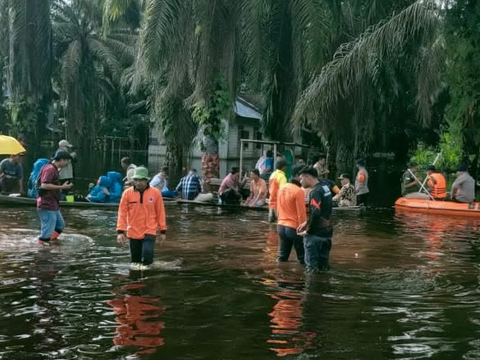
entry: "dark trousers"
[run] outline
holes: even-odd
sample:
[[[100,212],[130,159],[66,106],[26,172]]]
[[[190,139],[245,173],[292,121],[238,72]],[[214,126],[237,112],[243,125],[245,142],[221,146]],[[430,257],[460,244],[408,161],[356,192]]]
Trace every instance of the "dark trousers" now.
[[[305,254],[306,271],[312,273],[318,272],[322,270],[327,270],[329,267],[329,256],[332,244],[332,239],[329,237],[321,237],[313,235],[306,235],[304,240]]]
[[[239,204],[241,199],[241,195],[240,197],[234,190],[230,189],[229,189],[224,192],[223,192],[221,196],[222,202],[224,204]]]
[[[278,261],[283,262],[288,261],[292,248],[295,247],[295,249],[298,261],[302,264],[304,264],[304,250],[303,237],[297,235],[296,229],[280,225],[276,228],[280,239],[279,246],[279,250]]]
[[[141,263],[144,265],[149,265],[153,263],[154,251],[154,246],[156,238],[154,235],[146,235],[144,239],[129,239],[130,250],[131,258],[131,263]]]
[[[368,195],[370,194],[366,193],[368,194],[357,195],[357,205],[362,205],[366,206],[368,201]]]

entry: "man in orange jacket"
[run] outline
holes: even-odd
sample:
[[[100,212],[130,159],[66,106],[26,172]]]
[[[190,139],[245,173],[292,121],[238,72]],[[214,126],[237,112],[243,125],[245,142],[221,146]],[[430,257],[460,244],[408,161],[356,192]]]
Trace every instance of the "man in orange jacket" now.
[[[126,236],[129,240],[131,261],[136,266],[144,265],[147,266],[153,263],[155,239],[158,239],[162,244],[166,239],[166,229],[165,210],[163,200],[160,192],[155,188],[149,186],[148,170],[142,166],[135,169],[133,177],[134,185],[126,190],[123,194],[119,206],[117,226],[117,242],[123,244]]]
[[[305,198],[305,194],[301,187],[298,175],[305,166],[298,166],[293,169],[292,174],[293,177],[291,181],[279,189],[277,200],[278,224],[277,229],[279,236],[279,250],[278,261],[283,262],[288,261],[292,247],[294,247],[299,263],[304,264],[304,250],[303,237],[297,234],[297,228],[302,224],[307,221]]]

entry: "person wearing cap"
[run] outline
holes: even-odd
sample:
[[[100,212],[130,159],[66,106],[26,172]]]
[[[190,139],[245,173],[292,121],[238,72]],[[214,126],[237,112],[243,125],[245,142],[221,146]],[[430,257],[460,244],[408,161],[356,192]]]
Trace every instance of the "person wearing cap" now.
[[[155,188],[149,185],[150,178],[147,169],[143,167],[137,167],[134,171],[132,178],[133,182],[133,186],[124,191],[119,205],[117,225],[117,242],[122,245],[127,237],[129,241],[131,260],[133,267],[150,266],[153,262],[155,241],[157,240],[163,243],[166,239],[166,220],[164,204],[161,193]]]
[[[37,181],[38,196],[37,201],[37,208],[41,223],[41,232],[38,240],[38,244],[49,245],[50,241],[57,240],[59,236],[62,232],[65,226],[64,220],[60,210],[61,191],[72,189],[73,184],[69,182],[61,184],[59,172],[62,168],[66,167],[72,159],[70,153],[60,150],[58,150],[50,163],[41,168]]]
[[[359,159],[355,162],[358,169],[357,175],[355,181],[355,188],[357,195],[357,205],[367,205],[368,196],[369,192],[368,184],[369,176],[368,172],[365,167],[365,163],[364,159]]]
[[[317,156],[315,164],[313,166],[317,171],[319,179],[324,179],[328,176],[329,172],[326,162],[326,158],[325,154],[321,154]]]
[[[288,164],[285,159],[280,159],[276,164],[276,170],[272,174],[269,179],[269,212],[270,210],[269,218],[272,223],[276,217],[277,219],[277,200],[278,192],[280,188],[287,184],[286,171]]]
[[[125,178],[123,179],[124,181],[124,186],[127,188],[133,185],[134,181],[133,180],[133,175],[135,170],[137,166],[131,162],[130,158],[129,157],[125,157],[121,159],[121,165],[124,170],[125,170],[126,174]]]
[[[313,273],[329,269],[329,256],[332,244],[333,229],[331,225],[330,219],[332,212],[332,195],[331,191],[327,185],[321,183],[318,179],[318,174],[315,168],[305,168],[299,173],[301,183],[303,187],[312,189],[309,194],[309,219],[298,227],[297,232],[299,236],[304,236],[304,243],[306,272]]]
[[[420,187],[421,179],[417,176],[418,168],[418,163],[413,162],[408,165],[408,169],[403,173],[401,180],[401,193],[403,197],[407,196],[409,194],[415,193],[420,191]]]
[[[277,230],[279,237],[278,262],[284,262],[288,261],[293,246],[294,247],[298,261],[304,265],[304,250],[303,237],[297,234],[297,228],[307,220],[305,201],[305,195],[300,183],[299,176],[300,171],[304,169],[304,166],[296,166],[292,172],[292,179],[286,184],[278,190],[277,203],[277,211],[278,215]]]
[[[73,145],[66,140],[61,140],[59,143],[59,147],[57,151],[62,151],[67,152],[70,154],[71,158],[68,163],[67,166],[63,167],[60,171],[60,182],[63,183],[68,182],[72,182],[74,179],[74,173],[73,164],[76,160],[76,154],[77,153],[73,152],[72,153]]]
[[[427,168],[427,176],[428,174],[427,183],[428,191],[435,200],[444,200],[447,196],[447,185],[446,180],[443,174],[439,173],[434,165],[429,165]]]
[[[454,182],[452,186],[451,193],[451,199],[457,202],[464,203],[469,203],[475,201],[475,182],[468,172],[468,169],[466,165],[459,165],[456,174],[457,178]]]
[[[333,197],[333,201],[337,203],[339,207],[349,207],[356,206],[356,194],[355,187],[351,183],[351,176],[348,174],[342,174],[339,178],[341,182],[342,186],[340,192]]]
[[[21,154],[10,155],[10,157],[5,159],[0,162],[0,185],[1,193],[6,195],[11,194],[17,193],[24,194],[23,183],[23,168],[21,162],[24,155],[23,153],[19,153]]]

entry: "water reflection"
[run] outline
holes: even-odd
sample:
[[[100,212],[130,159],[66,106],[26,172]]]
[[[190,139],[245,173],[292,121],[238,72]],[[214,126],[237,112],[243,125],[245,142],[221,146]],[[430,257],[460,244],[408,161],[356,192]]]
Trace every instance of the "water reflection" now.
[[[159,320],[159,316],[165,313],[166,308],[160,305],[160,299],[138,294],[146,285],[143,283],[139,282],[123,286],[115,299],[107,301],[107,304],[113,307],[116,316],[115,321],[120,324],[116,329],[117,334],[113,340],[115,345],[124,347],[129,346],[133,346],[141,348],[136,353],[137,355],[144,354],[150,354],[156,352],[158,347],[164,345],[164,339],[160,334],[165,327],[165,323]]]

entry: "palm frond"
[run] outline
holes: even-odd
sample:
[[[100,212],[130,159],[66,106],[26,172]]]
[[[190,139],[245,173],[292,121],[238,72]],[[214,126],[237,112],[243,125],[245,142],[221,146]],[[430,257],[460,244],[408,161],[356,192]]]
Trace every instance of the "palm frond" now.
[[[437,29],[440,20],[436,13],[436,7],[433,1],[419,0],[392,17],[388,20],[369,29],[356,40],[340,47],[333,60],[324,67],[321,73],[304,92],[296,107],[293,117],[293,122],[296,127],[301,127],[305,119],[318,129],[325,129],[328,125],[328,120],[340,102],[349,99],[349,106],[355,106],[355,99],[351,97],[352,93],[363,80],[367,78],[371,64],[369,62],[373,51],[381,61],[395,61],[395,56],[400,49],[404,48],[408,41],[419,34],[433,32]]]
[[[62,68],[61,72],[62,74],[62,81],[67,87],[77,81],[79,74],[80,67],[82,60],[82,46],[79,40],[73,40],[68,47],[61,60]]]
[[[94,37],[90,37],[87,39],[88,47],[91,52],[99,61],[105,65],[114,76],[119,76],[121,71],[121,67],[119,62],[113,51],[107,46],[103,42],[103,41]]]

